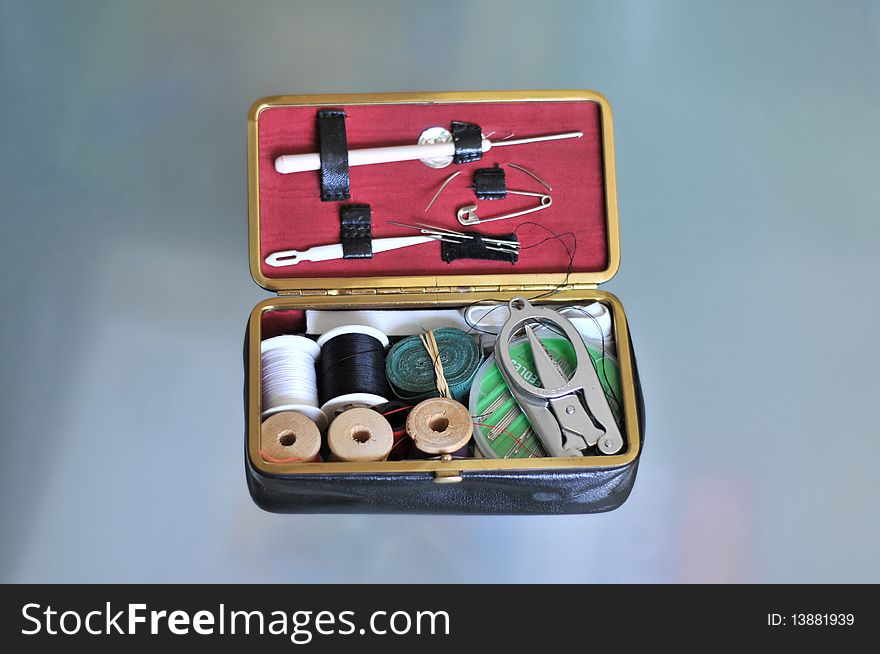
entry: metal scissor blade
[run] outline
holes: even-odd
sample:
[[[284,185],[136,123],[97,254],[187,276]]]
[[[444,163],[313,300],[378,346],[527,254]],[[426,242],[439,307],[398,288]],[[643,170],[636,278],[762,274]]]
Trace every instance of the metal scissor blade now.
[[[596,443],[598,438],[605,432],[595,428],[585,408],[576,394],[572,393],[549,399],[549,405],[559,425],[564,440],[563,448],[567,450],[581,450]],[[530,344],[536,372],[544,388],[548,390],[564,386],[568,380],[549,355],[532,329],[531,325],[525,325],[524,328]]]
[[[567,380],[547,352],[536,335],[531,325],[525,325],[524,329],[527,335],[531,349],[535,366],[535,370],[544,388],[550,389],[559,387],[565,384]]]

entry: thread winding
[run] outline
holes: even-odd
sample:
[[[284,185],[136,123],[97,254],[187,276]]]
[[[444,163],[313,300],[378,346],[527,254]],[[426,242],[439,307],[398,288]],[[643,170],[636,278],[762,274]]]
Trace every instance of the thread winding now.
[[[386,361],[386,374],[392,390],[398,398],[412,403],[432,397],[440,396],[437,386],[437,366],[441,369],[452,398],[460,401],[466,397],[475,374],[482,360],[482,351],[472,337],[463,331],[455,328],[441,328],[432,331],[440,357],[429,352],[419,336],[411,336],[403,339],[393,346]]]
[[[318,394],[315,364],[321,352],[320,346],[310,339],[302,336],[292,335],[281,335],[261,342],[261,356],[262,420],[282,411],[298,411],[314,421],[320,429],[326,427],[327,419],[318,406]]]
[[[385,374],[385,349],[388,343],[387,336],[372,328],[356,325],[351,325],[333,329],[318,340],[322,347],[320,360],[318,364],[318,392],[322,410],[332,419],[336,414],[356,406],[367,407],[387,402],[391,394]]]

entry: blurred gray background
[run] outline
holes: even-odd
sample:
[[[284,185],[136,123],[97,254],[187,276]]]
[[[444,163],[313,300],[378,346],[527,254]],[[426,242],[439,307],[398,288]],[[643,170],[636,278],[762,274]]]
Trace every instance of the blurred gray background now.
[[[244,2],[0,2],[0,210],[4,219],[0,245],[0,437],[2,441],[0,579],[4,581],[285,581],[880,582],[878,358],[880,2],[814,2],[456,2],[264,2]],[[607,94],[615,111],[623,267],[607,287],[622,299],[630,319],[647,399],[647,440],[634,493],[622,508],[606,515],[563,517],[281,516],[261,512],[249,499],[242,470],[241,341],[249,309],[268,294],[252,282],[247,266],[245,119],[253,99],[284,93],[590,87]]]

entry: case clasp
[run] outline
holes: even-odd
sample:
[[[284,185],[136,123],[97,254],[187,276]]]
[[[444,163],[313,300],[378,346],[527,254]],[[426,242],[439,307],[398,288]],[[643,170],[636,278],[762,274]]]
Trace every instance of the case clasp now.
[[[460,471],[440,470],[434,472],[434,483],[441,484],[459,483],[463,480]]]

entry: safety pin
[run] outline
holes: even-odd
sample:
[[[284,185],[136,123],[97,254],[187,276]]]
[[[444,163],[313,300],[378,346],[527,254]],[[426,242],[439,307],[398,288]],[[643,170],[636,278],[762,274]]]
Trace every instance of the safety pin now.
[[[457,218],[460,224],[466,226],[517,217],[536,212],[548,208],[552,203],[552,199],[550,195],[540,193],[520,191],[508,190],[508,194],[536,197],[540,198],[540,204],[534,207],[504,215],[487,218],[479,218],[476,213],[478,208],[476,204],[463,206],[457,211]]]

